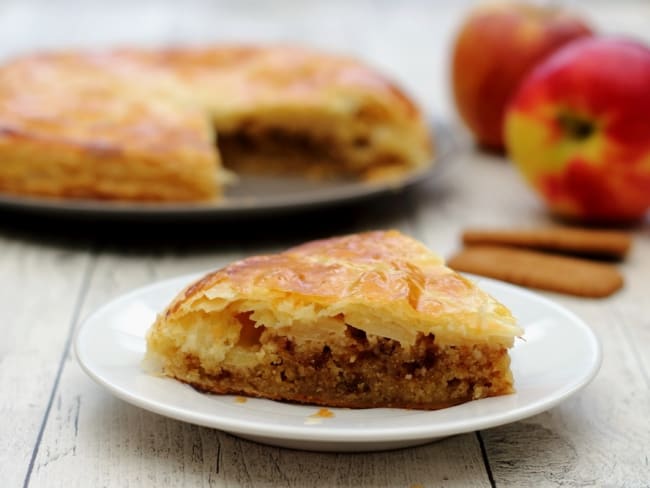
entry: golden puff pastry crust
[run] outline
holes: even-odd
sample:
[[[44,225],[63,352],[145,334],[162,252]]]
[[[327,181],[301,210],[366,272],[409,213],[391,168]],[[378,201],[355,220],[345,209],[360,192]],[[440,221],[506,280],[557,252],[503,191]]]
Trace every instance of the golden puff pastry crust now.
[[[356,408],[371,407],[440,408],[474,399],[513,392],[508,350],[521,332],[509,310],[470,281],[444,266],[443,261],[420,243],[395,231],[358,234],[308,243],[279,254],[253,257],[234,263],[199,280],[182,291],[156,321],[148,333],[147,365],[205,391],[256,396],[287,401]]]
[[[421,112],[401,90],[375,71],[353,59],[291,46],[221,46],[217,47],[150,50],[122,49],[101,53],[74,52],[33,55],[11,61],[0,68],[0,191],[53,196],[140,200],[205,200],[217,197],[227,178],[223,165],[241,172],[298,172],[315,177],[354,177],[366,180],[397,178],[432,163],[432,141]]]
[[[204,110],[176,99],[179,92],[173,81],[127,61],[108,55],[73,54],[37,55],[15,61],[0,69],[0,190],[5,192],[63,197],[136,200],[165,200],[186,201],[211,199],[217,195],[218,154],[214,149],[214,132]]]

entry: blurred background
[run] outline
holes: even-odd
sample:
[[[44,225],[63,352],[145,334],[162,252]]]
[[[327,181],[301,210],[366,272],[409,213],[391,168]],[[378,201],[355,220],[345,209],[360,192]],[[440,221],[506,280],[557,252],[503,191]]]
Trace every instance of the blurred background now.
[[[352,2],[341,0],[320,1],[290,0],[183,0],[1,0],[0,5],[0,61],[30,51],[80,47],[101,48],[120,45],[159,46],[226,41],[254,42],[259,41],[288,42],[303,42],[341,52],[356,54],[391,75],[434,116],[449,119],[455,117],[449,85],[449,57],[455,32],[470,7],[477,2],[469,0],[446,1],[440,0],[361,0]],[[566,2],[537,2],[565,5],[577,11],[603,33],[620,33],[650,39],[650,2],[594,0]],[[630,8],[635,8],[639,15],[629,16]]]

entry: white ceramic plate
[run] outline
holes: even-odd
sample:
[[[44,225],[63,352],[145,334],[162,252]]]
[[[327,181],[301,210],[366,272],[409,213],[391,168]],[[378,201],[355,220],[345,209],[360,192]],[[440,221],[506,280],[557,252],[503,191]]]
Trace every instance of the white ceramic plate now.
[[[182,287],[200,276],[192,275],[165,281],[136,290],[109,303],[94,313],[82,324],[75,342],[76,354],[83,369],[96,381],[118,397],[140,407],[172,418],[218,429],[258,442],[299,449],[330,451],[382,450],[421,444],[447,436],[501,425],[531,416],[550,408],[582,388],[595,376],[602,360],[598,341],[588,326],[571,312],[541,296],[514,286],[480,277],[480,285],[510,308],[525,330],[525,340],[517,340],[511,354],[517,394],[480,400],[437,411],[417,411],[397,409],[330,409],[333,414],[329,419],[314,416],[320,408],[250,398],[242,403],[237,397],[203,394],[175,380],[148,375],[141,368],[141,360],[145,351],[144,335],[158,312],[162,310]]]

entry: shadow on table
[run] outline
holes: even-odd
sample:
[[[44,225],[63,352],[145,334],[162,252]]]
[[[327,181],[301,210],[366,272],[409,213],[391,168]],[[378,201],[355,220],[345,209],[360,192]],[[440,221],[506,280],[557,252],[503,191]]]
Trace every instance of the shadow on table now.
[[[272,213],[254,216],[222,218],[210,218],[206,216],[178,219],[109,219],[75,218],[71,216],[46,216],[36,213],[13,211],[5,211],[0,217],[0,235],[12,239],[30,241],[55,246],[80,249],[95,248],[141,252],[154,252],[160,250],[209,249],[253,248],[261,242],[266,246],[286,246],[314,239],[373,229],[385,229],[403,226],[415,213],[425,194],[427,206],[431,199],[444,198],[444,192],[424,187],[411,192],[401,192],[357,203],[289,213]]]

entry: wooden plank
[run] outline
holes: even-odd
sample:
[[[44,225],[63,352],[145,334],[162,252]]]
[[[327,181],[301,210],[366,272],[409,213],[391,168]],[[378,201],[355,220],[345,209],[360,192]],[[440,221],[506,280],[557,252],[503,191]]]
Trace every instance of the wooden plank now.
[[[648,273],[650,269],[650,226],[645,227],[637,232],[631,252],[622,268],[626,284],[625,288],[619,299],[613,303],[612,308],[613,320],[619,324],[626,341],[636,357],[646,384],[646,388],[650,388],[650,317],[648,301]]]
[[[143,438],[144,445],[151,443],[153,451],[160,449],[168,442],[176,443],[177,439],[168,437],[166,422],[162,417],[146,414],[113,398],[94,384],[80,369],[71,353],[66,359],[64,369],[31,476],[31,482],[38,487],[50,480],[72,480],[78,478],[79,459],[95,459],[97,472],[96,477],[105,481],[90,484],[98,486],[106,485],[117,478],[114,469],[134,469],[127,461],[126,466],[116,464],[107,470],[107,464],[115,457],[126,457],[137,465],[141,463],[138,448],[128,449],[135,441],[131,438],[141,431],[142,415],[148,415],[152,428]],[[117,254],[103,254],[99,257],[81,313],[81,318],[112,298],[133,288],[172,276],[219,267],[237,256],[223,252],[218,258],[202,253],[185,252],[173,253],[159,248],[149,250],[145,256],[139,252],[125,252]],[[79,444],[78,437],[82,435],[86,442]],[[123,474],[125,480],[130,478],[128,471]],[[156,434],[162,421],[163,430]],[[147,475],[139,471],[138,476]]]
[[[521,422],[483,432],[489,460],[498,486],[615,486],[646,487],[650,479],[650,467],[648,463],[650,452],[650,424],[648,420],[650,400],[650,388],[641,370],[638,357],[633,354],[626,339],[624,328],[629,325],[620,320],[612,311],[620,297],[607,301],[590,302],[556,297],[556,299],[575,312],[591,325],[603,344],[604,361],[599,375],[586,389],[550,411]]]
[[[89,272],[90,254],[87,249],[68,249],[56,245],[38,244],[29,237],[7,236],[0,238],[0,268],[3,278],[0,282],[0,295],[2,303],[0,310],[0,406],[0,442],[2,481],[3,486],[17,486],[22,483],[47,409],[53,384],[56,379],[64,348],[71,334],[71,322],[84,278]]]

